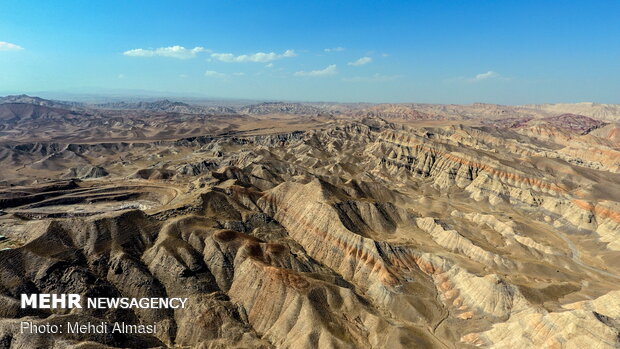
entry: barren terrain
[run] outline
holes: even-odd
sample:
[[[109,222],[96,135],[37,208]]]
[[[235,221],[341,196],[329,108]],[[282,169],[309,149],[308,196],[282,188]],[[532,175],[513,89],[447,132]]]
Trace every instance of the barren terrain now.
[[[245,348],[477,348],[619,348],[620,340],[620,106],[580,104],[531,106],[397,104],[259,103],[243,106],[204,106],[168,101],[87,105],[12,95],[0,100],[0,348],[108,348],[112,347]],[[174,310],[21,310],[18,299],[22,293],[64,293],[135,297],[188,297],[189,308]],[[17,324],[26,318],[36,323],[76,321],[120,321],[158,325],[157,335],[21,335]]]

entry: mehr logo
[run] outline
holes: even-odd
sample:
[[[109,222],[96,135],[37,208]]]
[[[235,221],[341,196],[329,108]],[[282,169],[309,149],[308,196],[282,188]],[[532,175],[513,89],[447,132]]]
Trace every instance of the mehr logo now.
[[[32,295],[21,294],[21,308],[25,308],[28,307],[37,309],[53,309],[82,308],[80,302],[82,297],[78,294],[30,294]]]

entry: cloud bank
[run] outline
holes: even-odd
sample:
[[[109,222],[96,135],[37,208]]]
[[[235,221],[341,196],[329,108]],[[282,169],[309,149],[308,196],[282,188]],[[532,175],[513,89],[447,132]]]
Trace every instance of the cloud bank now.
[[[337,74],[337,68],[335,64],[333,64],[321,70],[305,71],[299,71],[294,73],[295,76],[319,77],[324,76],[328,76]]]
[[[371,57],[362,57],[355,61],[347,63],[349,64],[347,65],[354,66],[359,66],[367,64],[373,61]]]
[[[249,62],[262,63],[267,63],[276,60],[284,58],[288,58],[298,56],[293,50],[286,50],[284,53],[280,54],[273,52],[268,53],[260,52],[255,53],[251,54],[247,54],[236,56],[230,53],[215,53],[211,54],[211,57],[222,62],[231,63],[245,63]]]
[[[215,71],[211,70],[207,70],[204,75],[207,77],[216,78],[227,78],[230,76],[241,77],[239,76],[244,76],[247,74],[244,72],[235,72],[228,74]]]
[[[220,78],[225,77],[225,75],[224,73],[216,72],[218,71],[207,70],[204,75],[208,77],[213,77]]]
[[[495,78],[499,77],[501,76],[497,73],[493,71],[486,71],[488,72],[478,74],[471,80],[476,81],[480,81]]]
[[[325,47],[324,52],[340,52],[345,51],[345,48],[343,47],[337,47],[333,48],[326,48]]]
[[[189,49],[178,45],[173,45],[175,46],[163,47],[155,49],[141,49],[143,48],[134,49],[123,52],[124,55],[134,57],[153,57],[157,56],[174,58],[179,59],[186,59],[195,58],[198,53],[208,51],[202,47],[194,47],[193,49]]]
[[[18,45],[14,44],[8,42],[0,41],[0,51],[19,51],[24,49],[24,48]]]

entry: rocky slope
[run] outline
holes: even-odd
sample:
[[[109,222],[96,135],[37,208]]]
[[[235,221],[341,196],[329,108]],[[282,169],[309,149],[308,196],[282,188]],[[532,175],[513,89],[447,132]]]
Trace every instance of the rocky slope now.
[[[232,115],[236,114],[234,109],[222,106],[214,106],[210,107],[193,105],[181,102],[176,102],[165,99],[151,102],[116,102],[100,103],[93,105],[94,108],[101,109],[137,110],[144,110],[158,112],[167,112],[187,114],[228,114]]]
[[[323,108],[315,106],[298,103],[276,102],[265,102],[258,104],[245,106],[239,109],[240,112],[245,114],[256,115],[284,114],[289,115],[304,115],[313,116],[323,114],[328,114],[329,112]]]
[[[588,102],[583,102],[581,103],[569,103],[526,105],[519,107],[521,108],[540,111],[550,114],[556,114],[571,113],[583,115],[603,120],[614,121],[620,121],[620,104],[604,104]]]

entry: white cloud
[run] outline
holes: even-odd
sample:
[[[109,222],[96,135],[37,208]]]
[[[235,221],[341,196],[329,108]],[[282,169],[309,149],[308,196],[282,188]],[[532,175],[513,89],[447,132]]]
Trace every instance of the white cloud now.
[[[223,73],[222,73],[215,71],[209,70],[205,72],[205,76],[209,77],[213,77],[220,78],[227,76]]]
[[[487,71],[487,72],[479,74],[476,75],[475,78],[471,79],[474,81],[480,81],[488,79],[497,78],[501,76],[497,73],[493,71]]]
[[[24,48],[18,45],[2,41],[0,41],[0,51],[16,51],[23,50]]]
[[[344,81],[351,82],[380,82],[391,81],[397,79],[401,77],[401,75],[382,75],[377,73],[371,76],[358,76],[349,78],[345,78],[341,79]]]
[[[127,56],[138,57],[153,57],[155,56],[168,57],[180,59],[184,59],[195,58],[198,53],[203,52],[207,52],[209,51],[202,47],[194,47],[193,49],[189,49],[178,45],[174,45],[176,46],[163,47],[155,49],[141,49],[143,48],[134,49],[123,52],[123,54]]]
[[[333,48],[328,48],[324,49],[324,51],[329,53],[330,52],[340,52],[345,51],[345,48],[343,47],[337,47]]]
[[[180,74],[179,77],[182,78],[186,78],[189,76],[186,74]]]
[[[367,64],[373,61],[371,57],[363,57],[353,62],[349,62],[348,65],[353,66],[359,66]]]
[[[450,83],[458,82],[475,83],[480,83],[484,81],[505,82],[512,81],[512,78],[504,76],[494,71],[490,70],[489,71],[475,75],[474,77],[469,77],[463,76],[446,79],[443,81]]]
[[[212,58],[223,62],[230,63],[243,63],[248,62],[265,63],[284,58],[295,57],[297,55],[294,50],[286,50],[284,53],[280,54],[273,52],[268,53],[260,52],[251,54],[247,54],[236,56],[230,53],[216,53],[210,54]]]
[[[123,74],[118,74],[117,78],[120,79],[124,79],[125,77],[125,75]]]
[[[273,68],[274,66],[274,64],[272,63],[270,63],[268,64],[264,66],[268,68]]]
[[[295,76],[307,76],[311,77],[324,76],[328,76],[337,74],[337,68],[335,64],[331,65],[330,65],[324,69],[320,70],[306,71],[299,71],[294,73]]]
[[[223,78],[231,76],[244,76],[247,74],[244,72],[234,72],[230,74],[223,73],[211,70],[207,70],[204,75],[208,77],[221,78]]]

